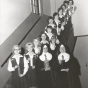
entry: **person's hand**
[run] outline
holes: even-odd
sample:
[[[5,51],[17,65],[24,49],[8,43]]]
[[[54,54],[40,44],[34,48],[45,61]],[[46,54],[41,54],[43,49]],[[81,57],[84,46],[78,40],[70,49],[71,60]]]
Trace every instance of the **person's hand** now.
[[[59,39],[56,39],[56,43],[59,44],[60,43]]]
[[[22,77],[25,75],[21,74],[18,76]]]
[[[15,67],[15,69],[19,67],[17,64]]]
[[[32,69],[35,69],[35,66],[32,66]]]
[[[59,60],[59,64],[61,65],[62,64],[62,60]]]
[[[47,69],[44,70],[46,71],[51,70],[49,69],[51,68],[47,68]]]
[[[43,71],[44,69],[45,68],[40,69]]]
[[[61,71],[65,71],[68,72],[69,71],[68,67],[67,69],[61,69]]]
[[[58,35],[60,35],[59,31],[57,34]]]

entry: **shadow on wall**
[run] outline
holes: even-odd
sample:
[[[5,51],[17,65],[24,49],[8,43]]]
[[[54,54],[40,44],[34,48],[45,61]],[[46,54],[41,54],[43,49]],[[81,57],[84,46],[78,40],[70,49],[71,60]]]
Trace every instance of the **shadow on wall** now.
[[[73,84],[73,88],[82,88],[79,76],[81,75],[81,71],[80,68],[81,68],[79,63],[76,57],[74,57],[74,56],[70,51],[68,47],[65,47],[68,49],[66,49],[68,53],[69,53],[71,57],[70,58],[70,66],[72,78],[73,83],[71,84]]]

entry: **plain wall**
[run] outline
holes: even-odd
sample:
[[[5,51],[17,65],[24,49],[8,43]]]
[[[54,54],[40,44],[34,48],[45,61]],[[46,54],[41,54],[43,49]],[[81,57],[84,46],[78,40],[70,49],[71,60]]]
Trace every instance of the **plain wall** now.
[[[43,14],[50,16],[51,12],[50,5],[50,0],[42,0],[43,4]]]
[[[88,7],[88,0],[74,0],[74,3],[76,7],[77,5],[77,9],[72,17],[72,21],[74,25],[74,35],[77,36],[88,35],[88,9],[87,11]]]
[[[81,69],[80,68],[81,72],[80,79],[82,87],[83,88],[88,88],[88,36],[84,36],[86,37],[78,37],[77,40],[74,51],[74,55],[77,59],[80,65]]]
[[[55,0],[56,4],[56,12],[61,5],[62,5],[65,0]]]
[[[77,59],[80,65],[81,69],[80,68],[81,72],[80,79],[82,87],[83,88],[88,88],[88,36],[83,36],[85,37],[78,37],[76,43],[74,51],[74,55]]]
[[[1,0],[1,5],[0,3],[1,8],[0,6],[1,12],[0,10],[1,14],[0,18],[1,16],[0,21],[1,21],[0,26],[1,24],[0,29],[0,45],[10,36],[21,23],[28,17],[31,11],[30,8],[30,0]]]
[[[74,0],[74,3],[76,7],[77,5],[77,10],[75,12],[72,17],[72,21],[74,29],[74,36],[80,36],[82,37],[77,37],[77,39],[74,51],[74,55],[77,59],[80,65],[80,72],[81,70],[80,80],[82,88],[88,88],[88,36],[82,36],[84,35],[88,35],[88,9],[87,11],[88,5],[88,0]]]
[[[50,16],[53,16],[53,13],[58,11],[56,10],[62,5],[64,0],[43,0],[43,14]]]

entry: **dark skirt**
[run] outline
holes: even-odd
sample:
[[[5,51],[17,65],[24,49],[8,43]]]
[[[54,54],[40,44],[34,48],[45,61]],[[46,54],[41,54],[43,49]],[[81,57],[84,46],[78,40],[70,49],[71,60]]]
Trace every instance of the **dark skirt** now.
[[[36,78],[35,69],[31,69],[33,68],[30,66],[26,76],[27,78],[29,88],[30,87],[36,87],[37,86],[36,82]]]
[[[41,71],[38,75],[38,84],[39,82],[38,88],[54,88],[55,87],[55,83],[54,80],[55,82],[54,78],[53,73],[50,69],[49,71]]]
[[[16,70],[12,72],[12,88],[28,88],[28,84],[25,76],[21,77],[19,77],[17,68]]]
[[[63,71],[61,72],[60,70],[59,75],[59,87],[62,88],[70,88],[71,84],[70,86],[70,77],[69,72],[65,72]]]

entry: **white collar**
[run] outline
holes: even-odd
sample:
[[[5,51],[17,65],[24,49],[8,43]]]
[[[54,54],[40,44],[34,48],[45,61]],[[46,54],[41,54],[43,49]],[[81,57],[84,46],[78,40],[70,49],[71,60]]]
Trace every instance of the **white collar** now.
[[[49,62],[52,58],[52,55],[48,52],[46,53],[42,53],[43,54],[39,57],[41,61],[45,61],[45,54],[46,54],[46,57]]]
[[[47,33],[48,37],[52,37],[54,35],[51,33]]]
[[[42,39],[41,43],[45,44],[46,42],[48,45],[48,41],[46,40],[43,41]]]
[[[20,54],[16,55],[13,55],[12,58],[17,58],[24,57]]]
[[[50,24],[47,26],[51,26],[54,27],[56,25],[54,24]]]
[[[34,52],[30,53],[29,52],[25,55],[29,55],[29,58],[33,58],[35,54]]]
[[[32,54],[32,56],[36,54],[33,52],[29,53],[29,52],[25,55],[27,55],[31,56]]]
[[[62,54],[64,57],[65,62],[68,62],[70,58],[70,55],[67,53],[60,53],[58,56],[58,60],[62,60]]]

